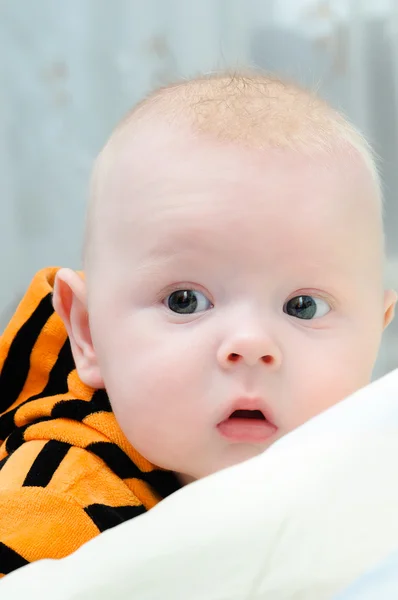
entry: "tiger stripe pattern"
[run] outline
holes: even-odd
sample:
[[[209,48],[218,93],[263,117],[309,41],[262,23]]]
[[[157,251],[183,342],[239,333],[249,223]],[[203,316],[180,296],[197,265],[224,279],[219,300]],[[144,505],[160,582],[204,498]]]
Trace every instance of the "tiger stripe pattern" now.
[[[153,465],[138,453],[126,439],[114,416],[106,391],[88,388],[78,377],[65,327],[52,307],[52,291],[57,268],[50,268],[39,272],[34,278],[27,293],[0,339],[0,577],[40,558],[60,558],[66,556],[103,531],[142,514],[180,487],[176,476]]]

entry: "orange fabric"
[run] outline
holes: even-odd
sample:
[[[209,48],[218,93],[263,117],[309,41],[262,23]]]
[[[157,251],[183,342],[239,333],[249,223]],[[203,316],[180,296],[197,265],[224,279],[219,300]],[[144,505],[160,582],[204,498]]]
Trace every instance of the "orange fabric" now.
[[[0,493],[1,505],[7,500],[7,511],[2,515],[0,527],[0,538],[6,537],[10,548],[22,548],[24,558],[29,562],[48,556],[52,558],[61,558],[76,550],[84,543],[97,535],[98,531],[94,524],[78,503],[71,498],[39,488],[27,487],[14,492]],[[16,528],[14,524],[23,522],[23,528]],[[29,519],[26,519],[27,507],[29,511]],[[31,543],[34,538],[35,543]]]
[[[138,453],[124,436],[114,416],[105,390],[93,390],[83,384],[77,374],[63,322],[53,311],[51,294],[57,268],[49,268],[38,273],[0,340],[0,577],[31,561],[43,558],[59,558],[67,555],[101,532],[152,508],[161,498],[175,491],[179,486],[174,474],[158,469]]]

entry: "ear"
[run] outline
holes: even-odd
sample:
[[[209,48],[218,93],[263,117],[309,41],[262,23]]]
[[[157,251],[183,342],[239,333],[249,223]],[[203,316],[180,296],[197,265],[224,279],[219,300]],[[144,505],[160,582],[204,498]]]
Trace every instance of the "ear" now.
[[[390,324],[394,317],[395,311],[395,307],[397,300],[397,293],[393,290],[386,290],[384,296],[384,329]]]
[[[104,388],[104,386],[91,337],[87,307],[86,292],[86,284],[83,278],[73,270],[67,269],[60,269],[56,275],[53,294],[53,305],[56,312],[63,321],[68,334],[74,359],[79,377],[87,385],[96,389]]]

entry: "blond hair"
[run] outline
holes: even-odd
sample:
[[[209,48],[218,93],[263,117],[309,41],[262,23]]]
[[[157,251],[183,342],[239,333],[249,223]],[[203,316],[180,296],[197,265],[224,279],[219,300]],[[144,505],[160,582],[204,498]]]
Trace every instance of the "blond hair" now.
[[[361,157],[372,177],[382,207],[382,187],[375,153],[361,132],[344,116],[319,97],[314,91],[306,89],[295,83],[257,72],[215,74],[182,81],[156,90],[151,93],[130,111],[115,129],[95,162],[92,179],[86,232],[85,255],[92,235],[92,218],[101,188],[102,178],[109,168],[108,161],[121,139],[147,127],[152,127],[155,118],[168,126],[178,128],[185,123],[195,133],[225,142],[234,143],[257,149],[276,148],[290,148],[306,154],[322,151],[332,154],[341,146],[350,149]]]

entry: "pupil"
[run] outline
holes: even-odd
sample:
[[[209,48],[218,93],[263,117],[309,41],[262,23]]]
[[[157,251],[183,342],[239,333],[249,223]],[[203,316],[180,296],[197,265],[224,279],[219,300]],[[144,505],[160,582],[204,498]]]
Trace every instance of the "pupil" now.
[[[316,313],[316,304],[313,298],[309,296],[300,296],[290,300],[287,304],[287,312],[291,315],[303,319],[310,319],[314,317]]]
[[[197,306],[197,301],[196,296],[194,292],[190,290],[179,290],[172,293],[169,298],[168,303],[169,308],[173,311],[179,313],[190,313],[194,312]]]

